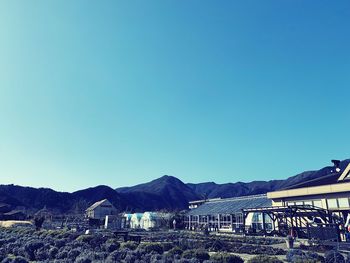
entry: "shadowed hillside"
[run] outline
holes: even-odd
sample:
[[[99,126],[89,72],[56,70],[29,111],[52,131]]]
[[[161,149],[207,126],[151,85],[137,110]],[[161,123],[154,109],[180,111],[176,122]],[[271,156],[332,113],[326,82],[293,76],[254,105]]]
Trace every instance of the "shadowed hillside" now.
[[[304,172],[295,176],[290,177],[285,180],[259,181],[255,181],[247,183],[239,182],[235,183],[219,184],[212,182],[200,183],[196,184],[190,183],[186,184],[175,177],[166,175],[150,182],[130,187],[119,188],[115,190],[108,186],[98,186],[70,193],[64,192],[59,192],[46,188],[37,188],[12,185],[0,185],[0,203],[9,205],[13,208],[23,208],[33,212],[44,207],[53,211],[60,212],[82,212],[90,205],[97,201],[107,198],[121,211],[127,211],[131,212],[135,211],[166,210],[170,211],[186,209],[189,201],[207,198],[214,198],[219,197],[223,198],[247,195],[260,194],[285,188],[335,172],[333,166],[328,166],[319,170]],[[345,160],[340,163],[341,171],[346,167],[350,160]]]

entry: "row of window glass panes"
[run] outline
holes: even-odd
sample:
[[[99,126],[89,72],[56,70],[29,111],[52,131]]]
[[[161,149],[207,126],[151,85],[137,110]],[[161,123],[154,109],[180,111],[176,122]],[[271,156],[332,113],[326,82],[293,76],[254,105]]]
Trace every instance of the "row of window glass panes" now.
[[[328,208],[349,208],[349,199],[347,198],[339,198],[335,199],[327,199]]]
[[[290,205],[309,205],[322,208],[322,201],[320,200],[310,200],[309,201],[305,201],[289,202],[286,204]]]

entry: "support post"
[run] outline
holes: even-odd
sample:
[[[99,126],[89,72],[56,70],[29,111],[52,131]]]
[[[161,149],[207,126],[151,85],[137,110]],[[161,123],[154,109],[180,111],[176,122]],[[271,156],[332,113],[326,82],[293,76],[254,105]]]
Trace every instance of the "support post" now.
[[[217,230],[219,233],[220,225],[220,214],[217,215],[218,221],[218,225]]]
[[[265,214],[266,213],[262,212],[262,227],[264,234],[266,233],[265,226]]]

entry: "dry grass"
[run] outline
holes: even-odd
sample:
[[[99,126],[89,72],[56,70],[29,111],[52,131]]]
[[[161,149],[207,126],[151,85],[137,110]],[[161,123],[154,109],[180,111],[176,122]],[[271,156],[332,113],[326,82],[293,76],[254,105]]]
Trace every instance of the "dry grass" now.
[[[6,221],[0,221],[0,227],[11,228],[9,227],[24,226],[33,226],[33,223],[29,221],[20,221],[12,220],[8,220]]]

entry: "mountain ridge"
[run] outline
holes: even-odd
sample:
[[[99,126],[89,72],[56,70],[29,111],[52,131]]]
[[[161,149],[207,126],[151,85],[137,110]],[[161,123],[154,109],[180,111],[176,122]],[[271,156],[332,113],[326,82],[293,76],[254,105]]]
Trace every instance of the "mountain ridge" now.
[[[0,203],[9,205],[14,209],[20,209],[32,213],[44,207],[58,213],[83,213],[87,207],[97,201],[107,198],[121,211],[136,212],[164,210],[173,211],[186,209],[189,201],[207,198],[227,198],[247,195],[262,194],[271,191],[280,190],[305,181],[321,177],[333,172],[334,166],[327,166],[315,171],[307,171],[288,178],[284,180],[280,180],[241,182],[218,184],[214,182],[192,183],[185,183],[173,176],[165,175],[149,182],[129,187],[123,187],[114,189],[106,185],[101,185],[80,190],[71,193],[67,192],[59,192],[49,188],[38,188],[13,185],[0,185]],[[346,159],[341,162],[339,167],[343,169],[350,163],[350,159]]]

